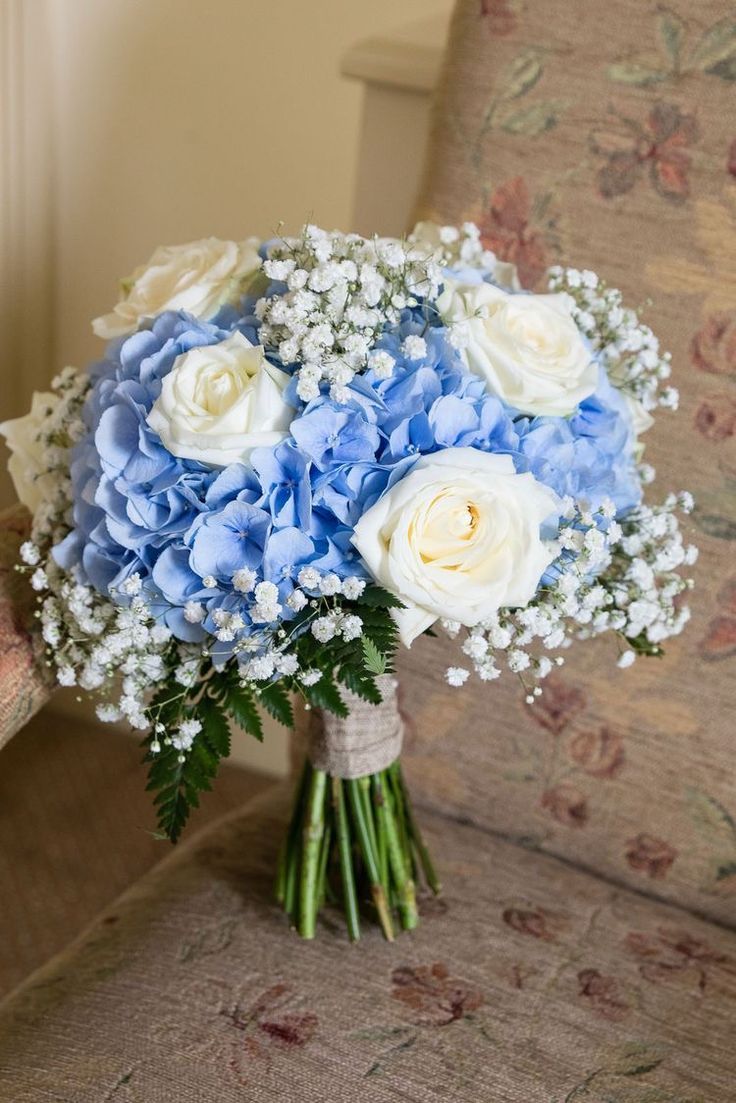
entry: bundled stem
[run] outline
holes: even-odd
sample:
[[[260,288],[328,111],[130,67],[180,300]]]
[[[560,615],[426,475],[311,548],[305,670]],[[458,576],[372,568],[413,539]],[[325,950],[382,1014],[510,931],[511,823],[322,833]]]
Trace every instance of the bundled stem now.
[[[356,779],[333,778],[307,761],[296,792],[293,814],[279,860],[275,894],[303,938],[315,937],[317,915],[326,899],[342,900],[350,941],[360,939],[360,904],[373,908],[384,935],[390,942],[394,937],[394,908],[402,929],[414,929],[418,922],[415,879],[420,869],[433,893],[439,892],[439,883],[413,814],[398,761],[376,774]]]

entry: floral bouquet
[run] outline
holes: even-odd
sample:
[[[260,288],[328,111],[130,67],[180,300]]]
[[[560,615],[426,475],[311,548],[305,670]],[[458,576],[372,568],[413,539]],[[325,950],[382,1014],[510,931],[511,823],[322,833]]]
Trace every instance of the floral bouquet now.
[[[569,643],[610,632],[617,641],[620,667],[661,651],[662,642],[682,629],[689,615],[679,596],[690,584],[677,570],[695,561],[695,548],[683,546],[675,511],[692,507],[689,494],[669,495],[661,506],[643,505],[642,486],[654,478],[639,441],[656,407],[676,407],[669,362],[649,328],[593,272],[553,268],[545,295],[521,291],[513,268],[482,248],[478,229],[423,225],[405,240],[360,237],[306,226],[299,237],[236,244],[213,239],[159,250],[122,285],[122,300],[93,327],[108,343],[104,358],[83,373],[67,367],[24,418],[4,424],[17,492],[34,516],[21,567],[37,594],[40,629],[59,683],[93,695],[101,721],[125,719],[141,732],[161,833],[174,841],[229,750],[231,722],[261,740],[263,708],[287,726],[294,726],[293,700],[301,701],[305,762],[277,872],[277,896],[302,937],[311,938],[322,902],[342,900],[350,939],[358,939],[361,909],[377,917],[386,937],[417,924],[416,882],[439,888],[399,767],[402,729],[393,676],[395,649],[438,629],[458,639],[458,658],[444,676],[456,688],[473,675],[490,683],[505,666],[520,679],[529,704]]]

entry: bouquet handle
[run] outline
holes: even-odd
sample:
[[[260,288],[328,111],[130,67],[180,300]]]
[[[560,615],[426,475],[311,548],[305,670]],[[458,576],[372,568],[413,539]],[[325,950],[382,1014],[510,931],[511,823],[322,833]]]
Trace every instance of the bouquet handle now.
[[[292,815],[279,860],[275,895],[301,936],[310,940],[315,935],[317,914],[326,900],[343,905],[349,939],[359,940],[361,903],[371,907],[387,940],[393,940],[396,916],[402,929],[413,929],[418,923],[416,884],[421,875],[434,893],[440,892],[439,882],[411,806],[400,765],[403,726],[397,703],[395,679],[385,674],[376,682],[383,698],[379,706],[368,703],[352,694],[346,694],[349,716],[341,718],[321,710],[307,711],[297,727],[297,746],[304,750],[305,760],[296,791]]]

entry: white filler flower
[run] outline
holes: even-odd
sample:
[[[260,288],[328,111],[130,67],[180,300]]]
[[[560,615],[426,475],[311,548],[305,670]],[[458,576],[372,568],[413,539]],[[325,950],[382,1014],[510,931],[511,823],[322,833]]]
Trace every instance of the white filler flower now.
[[[294,411],[284,400],[283,393],[289,376],[266,361],[263,346],[253,346],[240,332],[218,344],[195,348],[179,356],[163,382],[161,393],[148,416],[148,422],[173,455],[217,467],[245,461],[254,447],[275,445],[286,436]]]
[[[540,527],[547,518],[557,519],[562,505],[558,496],[527,473],[517,474],[510,457],[467,448],[453,448],[421,458],[414,468],[362,516],[355,529],[353,542],[375,579],[400,598],[407,608],[395,613],[402,640],[407,646],[439,617],[472,626],[489,618],[501,608],[525,605],[532,599],[544,571],[556,554],[554,547],[541,536]]]
[[[564,416],[572,414],[581,401],[595,391],[598,381],[599,369],[572,316],[573,300],[566,294],[512,294],[486,283],[461,283],[448,277],[437,307],[442,318],[449,326],[460,325],[464,331],[463,354],[470,370],[487,381],[492,392],[510,405],[527,414]]]
[[[95,319],[92,323],[94,334],[106,340],[136,332],[141,321],[169,310],[183,310],[200,319],[212,318],[225,303],[238,301],[243,280],[259,268],[258,239],[252,238],[240,243],[225,241],[213,237],[181,245],[158,247],[147,263],[136,268],[129,278],[122,281],[123,297],[110,313]]]
[[[0,423],[0,435],[4,436],[11,452],[8,467],[18,499],[33,515],[44,498],[49,481],[45,456],[45,445],[39,438],[39,434],[44,427],[48,414],[58,405],[59,397],[51,392],[34,392],[30,411],[27,415]]]

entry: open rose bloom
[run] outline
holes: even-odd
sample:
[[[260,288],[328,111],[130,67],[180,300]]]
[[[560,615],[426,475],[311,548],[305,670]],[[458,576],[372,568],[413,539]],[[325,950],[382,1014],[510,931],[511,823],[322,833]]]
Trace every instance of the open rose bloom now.
[[[122,284],[121,300],[93,328],[109,344],[88,373],[66,369],[24,418],[0,426],[12,453],[8,468],[34,522],[21,565],[38,597],[39,626],[59,682],[93,694],[100,720],[126,719],[144,734],[160,829],[176,842],[199,791],[207,789],[230,745],[229,723],[261,739],[261,706],[290,727],[300,698],[307,756],[277,874],[277,896],[302,936],[314,937],[318,910],[326,896],[342,900],[350,938],[359,937],[361,908],[369,900],[386,936],[417,924],[416,879],[440,890],[402,779],[393,654],[428,630],[449,636],[447,682],[459,688],[471,677],[491,682],[507,670],[520,679],[529,705],[543,692],[544,679],[572,643],[608,632],[619,666],[653,654],[687,622],[682,571],[697,555],[681,538],[676,512],[693,506],[687,492],[644,505],[642,488],[653,479],[641,439],[658,408],[676,408],[669,361],[652,332],[592,272],[555,268],[542,295],[522,292],[513,269],[482,249],[477,228],[422,225],[408,239],[362,238],[306,226],[299,237],[271,242],[206,240],[158,250]]]

